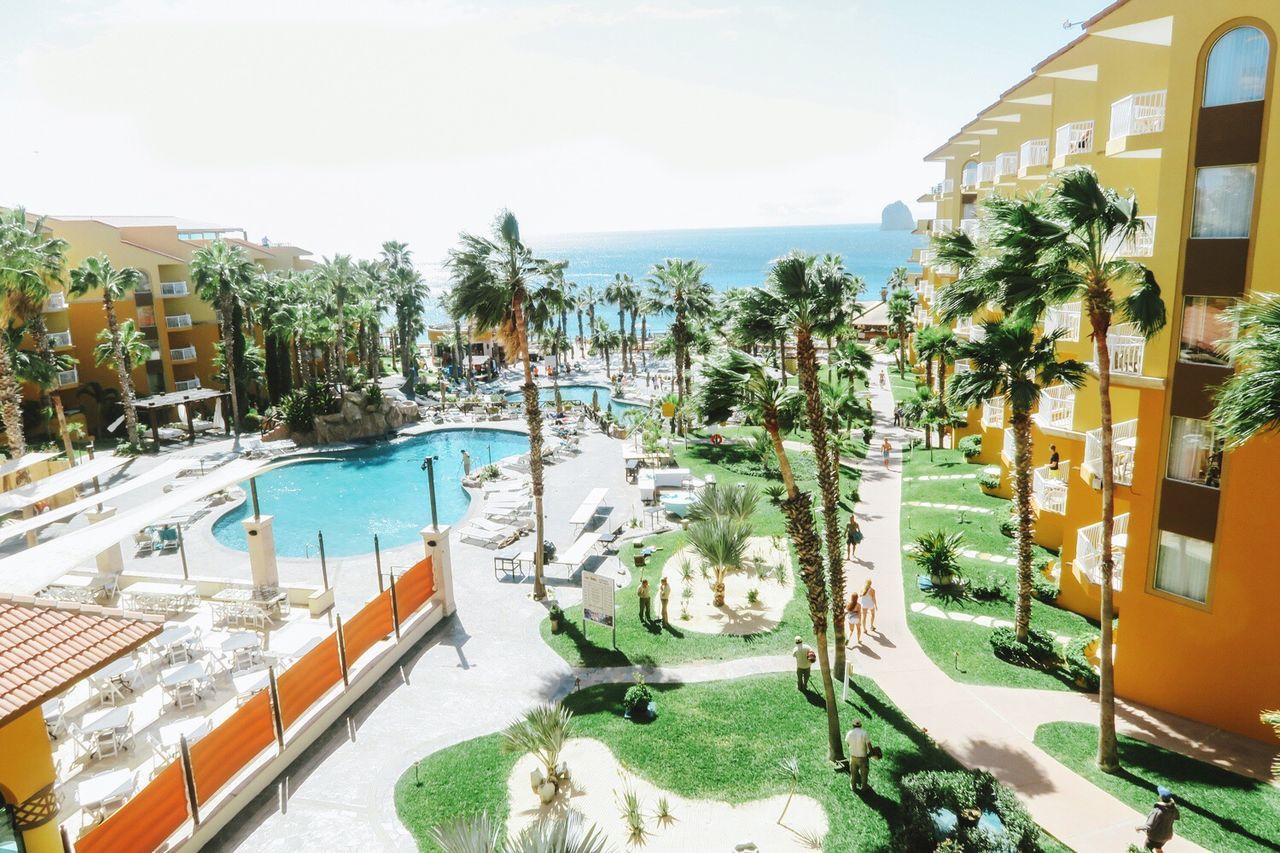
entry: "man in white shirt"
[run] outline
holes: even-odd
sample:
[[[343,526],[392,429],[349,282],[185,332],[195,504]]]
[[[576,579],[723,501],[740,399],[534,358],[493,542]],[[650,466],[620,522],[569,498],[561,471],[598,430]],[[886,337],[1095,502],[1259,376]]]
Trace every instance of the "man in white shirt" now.
[[[802,637],[796,636],[795,641],[794,657],[796,662],[797,688],[802,692],[808,690],[812,663],[809,655],[814,654],[813,649],[803,642]]]
[[[849,758],[849,768],[852,791],[857,792],[868,785],[869,764],[872,745],[868,734],[862,726],[861,720],[855,720],[852,727],[846,736]]]

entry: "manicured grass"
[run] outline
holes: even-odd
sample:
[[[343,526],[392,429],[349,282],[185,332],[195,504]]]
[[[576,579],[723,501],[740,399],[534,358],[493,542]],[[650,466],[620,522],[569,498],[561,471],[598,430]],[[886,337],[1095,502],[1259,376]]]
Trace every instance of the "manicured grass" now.
[[[1010,664],[995,657],[989,643],[990,629],[976,624],[942,619],[909,611],[912,603],[923,602],[946,610],[1013,620],[1016,589],[1016,567],[962,557],[963,570],[971,585],[1003,580],[1008,596],[1003,599],[980,601],[970,597],[920,591],[917,582],[918,571],[907,553],[903,554],[903,576],[909,626],[927,654],[954,679],[967,683],[1065,690],[1075,689],[1065,676]],[[999,532],[999,523],[1010,511],[1012,502],[984,494],[974,479],[911,481],[902,482],[902,545],[909,545],[916,536],[935,529],[960,530],[968,548],[1001,556],[1012,556],[1013,540]],[[1054,634],[1076,638],[1097,633],[1096,624],[1078,614],[1033,599],[1031,625]],[[967,464],[958,450],[927,451],[916,448],[905,463],[904,475],[915,478],[931,474],[976,473],[979,466]],[[912,506],[911,501],[961,505],[995,510],[989,514]],[[1035,545],[1033,558],[1037,563],[1054,555]]]
[[[1096,768],[1097,726],[1081,723],[1057,722],[1039,726],[1033,741],[1078,774],[1146,815],[1156,798],[1156,786],[1163,785],[1172,789],[1181,815],[1175,826],[1176,833],[1210,850],[1241,850],[1280,849],[1280,789],[1257,780],[1241,776],[1145,742],[1122,736],[1118,739],[1122,771],[1109,775]]]
[[[606,685],[583,690],[568,697],[564,704],[575,713],[573,736],[593,737],[605,742],[628,770],[679,796],[741,803],[788,793],[788,785],[778,770],[778,761],[796,756],[801,768],[799,793],[818,800],[826,811],[830,829],[823,848],[831,852],[894,850],[892,835],[900,807],[899,780],[906,774],[926,769],[953,770],[959,765],[912,724],[869,679],[857,678],[841,711],[844,727],[856,716],[862,719],[874,743],[882,747],[884,759],[872,762],[870,781],[873,792],[859,799],[850,792],[848,775],[834,772],[826,761],[825,712],[819,699],[796,692],[793,675],[760,675],[731,681],[681,685],[654,685],[660,716],[647,726],[627,722],[618,711],[627,685]],[[399,780],[395,790],[396,810],[423,850],[436,849],[426,838],[429,827],[485,812],[505,818],[508,812],[505,781],[518,757],[500,752],[497,734],[462,743],[422,760],[420,770],[421,785],[416,787],[412,769]],[[1045,849],[1061,849],[1050,838]]]

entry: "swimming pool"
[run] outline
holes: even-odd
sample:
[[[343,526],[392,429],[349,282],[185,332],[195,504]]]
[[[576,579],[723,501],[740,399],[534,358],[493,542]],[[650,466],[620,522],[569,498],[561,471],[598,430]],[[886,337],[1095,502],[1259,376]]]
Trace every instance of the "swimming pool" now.
[[[256,477],[261,513],[274,516],[273,532],[278,555],[300,557],[317,555],[317,531],[323,531],[327,556],[346,556],[373,551],[373,536],[377,534],[384,549],[420,541],[419,530],[431,522],[427,475],[420,467],[425,455],[439,456],[435,466],[437,504],[440,523],[453,523],[465,513],[470,499],[461,485],[463,449],[470,453],[473,468],[528,451],[528,438],[520,433],[488,429],[447,429],[390,443],[336,453],[322,460],[296,462]],[[220,543],[236,550],[247,550],[246,537],[241,521],[252,514],[249,500],[215,521],[212,533]]]
[[[613,400],[610,388],[602,385],[560,385],[561,399],[566,401],[576,401],[588,406],[592,403],[593,394],[597,395],[599,407],[603,410],[612,402],[615,412],[628,408],[647,408],[647,405],[633,401]],[[554,388],[549,386],[540,388],[539,399],[544,402],[554,402],[555,397]],[[509,401],[519,401],[523,399],[519,391],[505,395]]]

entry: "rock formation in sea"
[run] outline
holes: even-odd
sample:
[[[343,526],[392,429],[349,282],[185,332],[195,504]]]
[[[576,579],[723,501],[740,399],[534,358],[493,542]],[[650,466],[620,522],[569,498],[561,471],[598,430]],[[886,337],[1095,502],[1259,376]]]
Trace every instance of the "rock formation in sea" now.
[[[885,231],[913,230],[915,226],[915,220],[908,206],[903,201],[899,200],[886,206],[882,212],[880,230]]]

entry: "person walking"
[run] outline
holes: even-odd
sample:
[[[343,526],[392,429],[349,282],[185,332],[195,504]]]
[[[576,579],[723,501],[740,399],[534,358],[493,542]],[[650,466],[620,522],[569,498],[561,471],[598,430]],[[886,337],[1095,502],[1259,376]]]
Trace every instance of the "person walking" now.
[[[855,644],[860,646],[862,642],[862,618],[858,592],[855,591],[851,596],[846,608],[845,616],[847,627],[846,634],[847,638],[856,638]],[[846,648],[852,647],[847,640]]]
[[[642,579],[637,591],[639,606],[639,618],[642,623],[647,623],[652,621],[651,610],[651,589],[647,579]]]
[[[881,447],[884,468],[889,469],[890,456],[892,451],[892,446],[887,436],[883,441]]]
[[[804,643],[802,637],[798,636],[795,639],[795,647],[793,653],[795,659],[797,682],[797,689],[803,692],[808,690],[812,664],[816,658],[816,653],[811,647]]]
[[[1149,814],[1145,823],[1137,828],[1137,831],[1146,833],[1145,849],[1160,852],[1165,844],[1173,838],[1175,821],[1180,818],[1180,813],[1173,799],[1172,791],[1165,786],[1157,786],[1158,799]]]
[[[903,407],[899,404],[894,408],[893,420],[894,426],[902,426],[904,415]]]
[[[871,741],[860,719],[856,719],[846,736],[846,743],[848,747],[848,759],[851,784],[851,790],[856,793],[865,788],[869,788],[869,769],[872,747]]]
[[[876,618],[877,602],[872,580],[868,578],[859,597],[859,604],[861,612],[863,630],[870,632],[876,632]]]
[[[855,558],[856,549],[863,539],[863,535],[855,515],[850,515],[846,531],[846,561],[853,561]]]
[[[664,627],[669,626],[668,610],[671,591],[670,585],[666,576],[663,576],[660,582],[659,593],[661,608],[661,620]]]

